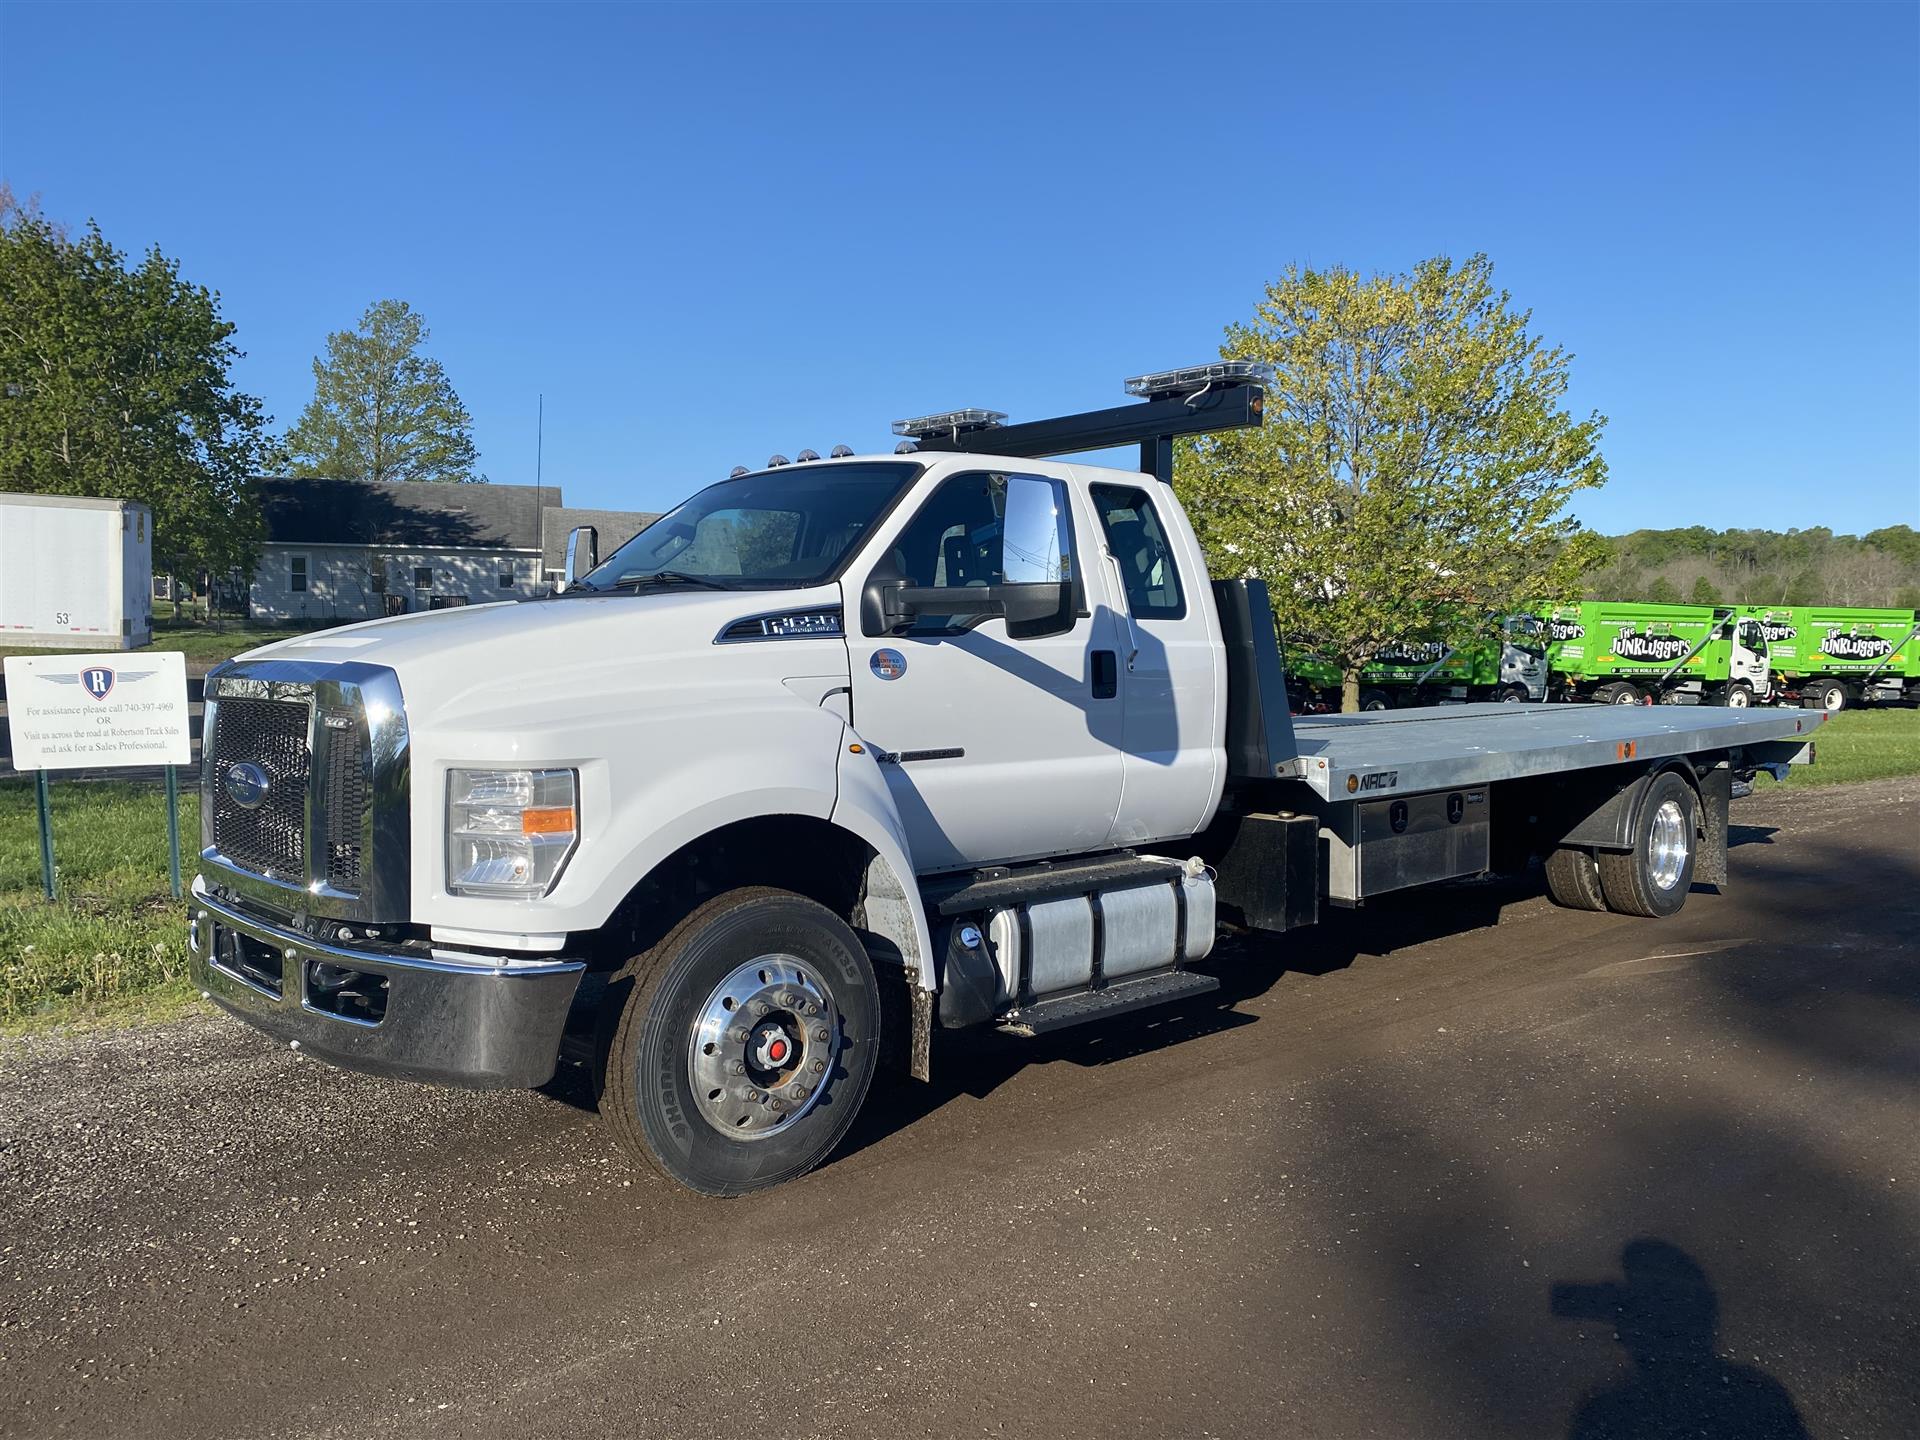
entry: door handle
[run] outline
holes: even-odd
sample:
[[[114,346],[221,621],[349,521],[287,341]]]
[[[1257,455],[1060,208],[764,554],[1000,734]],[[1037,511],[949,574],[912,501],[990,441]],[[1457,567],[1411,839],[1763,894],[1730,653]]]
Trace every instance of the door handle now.
[[[1113,650],[1094,650],[1092,654],[1092,697],[1098,699],[1116,698],[1117,693],[1117,656]]]

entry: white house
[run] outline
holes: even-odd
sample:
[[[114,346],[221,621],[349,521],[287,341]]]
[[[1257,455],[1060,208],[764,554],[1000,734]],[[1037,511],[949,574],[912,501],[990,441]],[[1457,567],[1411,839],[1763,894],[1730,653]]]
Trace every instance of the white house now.
[[[576,523],[596,526],[602,556],[657,517],[648,513],[568,510],[557,487],[480,484],[373,483],[351,480],[275,477],[255,481],[266,522],[266,537],[248,596],[248,618],[268,622],[323,623],[541,595],[550,591],[567,531]]]

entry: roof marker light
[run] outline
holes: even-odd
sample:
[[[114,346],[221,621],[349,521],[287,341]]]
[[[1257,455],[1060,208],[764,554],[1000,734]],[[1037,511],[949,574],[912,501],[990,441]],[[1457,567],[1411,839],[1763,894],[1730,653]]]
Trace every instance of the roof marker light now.
[[[895,445],[893,453],[900,455],[916,453],[919,447],[913,440],[902,440]]]
[[[729,475],[729,479],[736,479],[751,473],[747,467],[743,465],[736,465],[731,471]]]
[[[979,408],[967,408],[895,421],[892,426],[893,433],[915,439],[938,437],[957,437],[960,433],[997,427],[1007,419],[1005,412]]]
[[[817,461],[821,458],[818,453],[810,448],[800,450],[796,458],[796,463],[805,463]]]
[[[851,447],[845,444],[837,444],[831,450],[830,457],[835,459],[852,457],[855,453]]]
[[[766,468],[775,468],[785,466],[790,463],[787,458],[783,455],[776,453],[770,457]]]
[[[1229,360],[1136,376],[1123,381],[1127,393],[1149,400],[1193,395],[1216,386],[1258,385],[1271,386],[1276,380],[1276,371],[1272,365],[1258,361]]]

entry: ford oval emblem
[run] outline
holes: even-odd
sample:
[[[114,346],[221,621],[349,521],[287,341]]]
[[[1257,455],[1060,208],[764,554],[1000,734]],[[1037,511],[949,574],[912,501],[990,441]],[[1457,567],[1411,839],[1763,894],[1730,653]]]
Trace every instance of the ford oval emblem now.
[[[883,681],[891,681],[899,678],[905,673],[907,666],[906,658],[897,650],[884,648],[874,651],[870,659],[870,667],[874,675]]]
[[[260,766],[251,762],[235,762],[227,768],[224,778],[224,789],[229,799],[242,809],[253,810],[263,803],[270,789],[270,778]]]

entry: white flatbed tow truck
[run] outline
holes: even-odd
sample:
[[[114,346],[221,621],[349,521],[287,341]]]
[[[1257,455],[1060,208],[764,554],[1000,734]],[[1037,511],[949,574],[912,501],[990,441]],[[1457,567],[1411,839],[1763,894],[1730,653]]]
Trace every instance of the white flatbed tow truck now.
[[[1678,911],[1694,882],[1725,884],[1727,808],[1736,783],[1810,759],[1820,712],[1489,705],[1294,719],[1263,582],[1213,580],[1170,484],[1175,436],[1260,424],[1264,375],[1229,361],[1129,381],[1133,404],[1012,426],[994,411],[956,411],[895,426],[906,438],[892,455],[802,455],[710,485],[600,562],[590,532],[575,533],[566,591],[551,598],[375,621],[284,641],[243,655],[208,677],[200,860],[188,916],[193,972],[204,993],[233,1015],[305,1053],[354,1069],[469,1086],[538,1086],[567,1058],[592,1065],[604,1117],[637,1158],[704,1194],[739,1194],[800,1176],[844,1137],[881,1064],[928,1076],[934,1030],[988,1024],[1031,1035],[1198,995],[1219,985],[1199,970],[1223,925],[1280,934],[1391,891],[1545,861],[1548,889],[1560,904],[1656,917]],[[1053,458],[1137,442],[1139,473]]]

